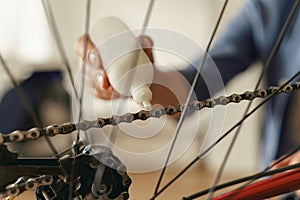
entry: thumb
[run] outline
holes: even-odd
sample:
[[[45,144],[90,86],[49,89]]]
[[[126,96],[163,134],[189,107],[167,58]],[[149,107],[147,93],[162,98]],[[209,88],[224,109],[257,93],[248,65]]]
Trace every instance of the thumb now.
[[[139,39],[142,47],[144,51],[152,63],[154,63],[154,58],[152,49],[153,45],[153,41],[152,40],[149,36],[144,35],[140,35],[142,36],[139,36]]]
[[[103,76],[102,85],[103,90],[104,89],[108,89],[110,86],[110,82],[109,82],[107,74],[104,72]]]

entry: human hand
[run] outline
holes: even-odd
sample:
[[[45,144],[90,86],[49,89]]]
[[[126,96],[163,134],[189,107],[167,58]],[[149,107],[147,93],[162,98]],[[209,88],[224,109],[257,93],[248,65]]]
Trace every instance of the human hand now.
[[[276,169],[290,165],[291,165],[295,164],[300,163],[300,151],[297,152],[291,156],[290,156],[279,163],[273,166],[272,169]],[[298,197],[300,197],[300,190],[298,190],[296,191],[295,192]],[[276,160],[271,164],[272,166],[274,162],[275,164],[277,160]]]
[[[107,75],[103,67],[100,53],[98,51],[88,35],[87,36],[87,48],[85,57],[87,62],[85,77],[86,75],[86,80],[90,87],[94,89],[96,98],[99,98],[108,100],[118,98],[120,95],[114,89],[110,83]],[[154,62],[152,50],[153,43],[150,37],[146,36],[141,36],[137,39],[139,39],[142,47],[144,51],[149,58],[152,63]],[[84,57],[84,36],[80,36],[77,40],[75,44],[75,51],[82,60]]]

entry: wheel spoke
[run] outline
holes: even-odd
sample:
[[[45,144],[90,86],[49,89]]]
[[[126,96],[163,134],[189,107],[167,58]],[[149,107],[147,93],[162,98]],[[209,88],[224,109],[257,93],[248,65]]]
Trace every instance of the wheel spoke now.
[[[216,185],[212,188],[205,189],[183,198],[183,199],[188,200],[194,199],[210,193],[212,189],[215,191],[229,187],[238,184],[245,182],[247,182],[245,184],[239,187],[235,190],[237,194],[239,190],[241,190],[249,185],[253,182],[260,178],[273,175],[284,172],[289,170],[298,168],[300,167],[300,163],[295,164],[286,166],[278,169],[273,170],[269,170],[271,169],[276,165],[280,163],[289,157],[290,157],[300,150],[300,146],[299,146],[294,149],[294,150],[282,157],[260,172],[253,175],[237,179],[218,185]]]
[[[48,24],[50,31],[51,31],[54,38],[55,42],[63,63],[67,71],[68,76],[70,80],[72,88],[73,88],[74,94],[77,100],[79,101],[79,96],[77,91],[75,87],[74,79],[72,74],[70,64],[69,62],[65,51],[63,45],[57,26],[55,20],[52,10],[51,5],[50,5],[48,0],[42,0],[42,5]]]
[[[228,3],[228,0],[226,0],[224,3],[219,16],[216,24],[209,41],[207,46],[202,60],[200,66],[199,64],[198,70],[195,76],[190,90],[188,96],[186,100],[186,105],[190,103],[192,95],[202,71],[203,68],[211,46],[213,39],[214,39],[219,26],[225,10]],[[166,159],[155,188],[154,195],[151,199],[155,199],[156,194],[157,194],[164,175],[167,166],[177,139],[179,134],[179,132],[183,124],[186,114],[187,110],[187,106],[185,106],[182,112],[175,131],[174,136],[171,143],[171,146]]]
[[[84,90],[85,84],[85,80],[86,66],[87,58],[86,60],[87,50],[88,34],[90,26],[90,20],[91,4],[91,0],[86,0],[85,20],[84,32],[83,49],[83,54],[81,70],[83,75],[81,81],[81,87],[79,100],[79,114],[77,122],[78,122],[79,124],[82,119],[83,113],[83,107],[82,109]],[[77,144],[79,144],[80,138],[80,132],[78,129],[76,139],[74,145],[74,158],[75,158],[72,162],[71,173],[71,175],[69,183],[69,200],[73,199],[72,193],[75,176],[74,176],[76,168],[76,159],[78,153],[77,150]],[[72,83],[74,87],[74,92],[76,92],[75,88],[74,83]],[[86,132],[85,131],[85,136],[87,136]],[[88,137],[86,137],[87,139],[88,141]]]
[[[41,128],[42,127],[42,123],[41,122],[37,117],[34,111],[33,106],[29,100],[26,94],[21,87],[20,87],[15,78],[11,72],[10,69],[7,64],[3,58],[1,54],[0,55],[0,60],[1,64],[9,78],[14,87],[15,87],[17,95],[20,101],[24,106],[26,110],[29,114],[33,121],[36,126]],[[50,140],[48,136],[46,135],[45,137],[46,141],[54,155],[56,158],[58,155],[58,153],[53,144]]]
[[[299,167],[300,164],[289,166],[276,170],[269,170],[275,165],[292,155],[300,149],[300,146],[276,162],[262,171],[253,175],[218,185],[226,164],[244,122],[248,118],[278,93],[275,92],[270,95],[251,110],[252,101],[249,102],[245,110],[242,118],[232,127],[218,138],[213,143],[190,162],[173,178],[162,187],[162,182],[180,131],[188,111],[188,106],[184,106],[171,142],[171,145],[158,178],[153,195],[150,200],[153,200],[164,192],[196,163],[206,155],[217,145],[221,143],[228,135],[232,133],[233,137],[217,172],[210,188],[201,191],[183,198],[184,199],[193,199],[203,195],[208,195],[207,199],[211,199],[216,191],[235,184],[247,182],[237,189],[240,190],[244,188],[254,181],[261,177],[268,176],[288,170]],[[86,0],[84,32],[82,65],[80,69],[82,74],[80,88],[76,89],[70,66],[57,26],[49,0],[41,0],[49,28],[53,36],[63,64],[66,68],[76,100],[79,105],[79,113],[76,120],[77,124],[81,124],[83,117],[83,98],[85,94],[85,75],[86,71],[88,35],[90,23],[91,5],[91,0]],[[285,34],[289,28],[291,22],[298,9],[300,0],[296,0],[278,36],[262,69],[254,89],[257,90],[265,74],[268,70],[280,46]],[[219,15],[215,26],[206,48],[203,58],[198,68],[186,101],[186,105],[190,104],[193,92],[206,61],[211,46],[226,8],[228,0],[224,0],[224,4]],[[4,68],[15,88],[18,96],[35,123],[37,127],[43,127],[40,121],[36,116],[32,106],[26,95],[11,73],[7,65],[0,52],[0,63]],[[149,0],[142,26],[141,33],[143,35],[147,29],[151,16],[155,0]],[[74,158],[70,169],[71,175],[68,180],[69,194],[68,199],[73,199],[73,192],[76,164]],[[73,155],[75,159],[78,154],[76,146],[80,141],[80,130],[77,130],[74,146],[65,151],[73,150]],[[108,134],[111,143],[115,142],[117,135],[118,128],[113,126]],[[99,170],[95,176],[94,185],[100,185],[103,175],[103,171]],[[52,143],[45,134],[46,141],[56,157],[59,158],[60,156]],[[299,76],[300,70],[296,74],[278,88],[277,92],[284,88],[288,84]],[[138,56],[132,60],[132,66],[138,60]],[[91,136],[84,132],[87,141],[92,141],[88,138]],[[128,79],[125,85],[130,85],[132,79]],[[120,106],[115,109],[120,112]]]
[[[285,35],[288,30],[293,19],[299,6],[299,0],[297,0],[294,4],[282,28],[281,29],[276,41],[268,57],[266,62],[263,66],[258,80],[255,86],[254,91],[258,89],[259,85],[260,85],[265,74],[270,67],[271,64],[279,49]],[[221,178],[226,164],[235,143],[243,125],[243,123],[241,123],[234,134],[232,140],[231,140],[228,148],[220,166],[213,181],[211,188],[211,191],[210,191],[207,199],[211,199],[213,195],[214,191],[214,187],[218,184]],[[244,118],[250,109],[251,105],[252,105],[252,101],[250,101],[247,106],[242,117],[243,118]]]
[[[299,71],[294,75],[287,81],[279,87],[277,91],[273,93],[265,99],[255,107],[240,120],[226,132],[220,137],[210,146],[206,149],[198,156],[196,157],[182,170],[171,180],[161,189],[160,189],[154,197],[158,196],[159,195],[169,187],[177,180],[189,169],[198,161],[210,151],[223,140],[234,130],[242,124],[244,120],[245,120],[249,117],[266,103],[271,99],[282,89],[289,83],[294,80],[300,75],[300,71]]]

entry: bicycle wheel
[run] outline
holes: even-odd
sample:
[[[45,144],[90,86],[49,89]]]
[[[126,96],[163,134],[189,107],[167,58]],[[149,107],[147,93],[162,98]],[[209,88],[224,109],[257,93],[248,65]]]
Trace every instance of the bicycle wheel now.
[[[135,179],[137,180],[144,176],[141,175],[141,174],[136,175],[132,174],[133,178],[133,187],[132,187],[130,192],[133,199],[148,198],[152,197],[151,196],[152,191],[153,193],[154,187],[152,190],[151,186],[142,187],[148,192],[143,192],[142,196],[136,196],[134,195],[136,190],[140,190],[141,185],[139,184],[134,185],[135,181]],[[183,192],[184,194],[181,193],[178,188],[172,189],[174,190],[170,190],[169,193],[166,193],[165,196],[160,197],[160,198],[165,199],[169,198],[172,199],[176,197],[186,195],[196,190],[198,187],[197,182],[198,184],[198,180],[196,178],[195,183],[196,188],[184,188],[187,189]],[[125,138],[119,140],[120,144],[118,145],[122,145],[122,142],[128,138],[134,141],[130,141],[132,142],[136,142],[135,139],[130,138],[130,136],[127,138],[126,139],[127,135]],[[151,173],[147,173],[145,176],[151,178],[157,178],[152,175]],[[51,4],[53,6],[54,14],[55,12],[55,8],[59,7],[57,6],[59,5],[55,3]],[[75,3],[63,2],[69,6],[74,6]],[[185,182],[182,183],[178,183],[180,186],[181,188],[182,184],[189,184]],[[191,179],[190,176],[194,177],[194,173],[193,174],[187,177],[187,179]],[[170,56],[173,58],[179,56],[175,56],[171,54]],[[146,138],[148,137],[148,139],[152,137],[152,135],[148,136],[146,136]],[[161,52],[161,54],[166,54],[166,52]],[[198,154],[198,150],[195,155],[193,157],[197,155]],[[63,22],[59,21],[58,20],[58,24]],[[142,123],[142,125],[148,125],[147,123],[145,124]],[[74,13],[72,14],[76,15],[79,13]],[[71,27],[75,25],[69,24]],[[141,181],[145,181],[143,177]],[[241,88],[242,91],[246,89],[242,88]],[[183,161],[180,162],[180,164],[181,166]],[[196,169],[192,171],[193,172],[198,170]],[[171,126],[173,122],[167,122],[170,123],[171,123]],[[68,16],[71,18],[72,16],[73,15]],[[159,122],[155,121],[153,122],[157,123]],[[144,143],[140,143],[143,144],[140,146],[143,146]],[[174,194],[174,196],[171,196],[171,194]],[[101,107],[100,107],[99,110],[103,108]],[[65,31],[68,31],[66,28]],[[71,40],[71,37],[68,39]],[[60,25],[58,26],[62,26],[64,25]],[[137,151],[141,151],[140,149]],[[137,188],[135,191],[135,187]],[[72,40],[75,39],[74,37]],[[147,195],[148,193],[149,192],[149,195]],[[65,29],[61,30],[64,31],[64,30]],[[107,114],[110,115],[110,113]],[[199,118],[197,117],[196,117],[197,119]],[[177,166],[173,167],[176,168],[176,167]],[[202,174],[198,175],[201,176],[201,175]],[[239,107],[238,110],[240,109]],[[171,137],[173,136],[168,136]]]

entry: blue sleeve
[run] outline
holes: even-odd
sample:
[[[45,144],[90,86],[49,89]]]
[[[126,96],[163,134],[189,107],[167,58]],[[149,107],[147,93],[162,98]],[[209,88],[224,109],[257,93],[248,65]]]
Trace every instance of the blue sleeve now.
[[[202,71],[201,76],[197,84],[195,89],[198,99],[203,99],[209,97],[222,88],[232,77],[246,69],[251,64],[257,59],[253,38],[253,23],[251,20],[258,18],[251,16],[258,12],[257,8],[254,4],[255,0],[250,0],[246,4],[238,14],[231,22],[217,40],[209,53],[209,55],[214,62],[216,67],[214,67],[212,63],[206,63]],[[195,67],[190,66],[181,72],[188,80],[191,84],[195,75],[196,71]],[[219,83],[221,78],[222,84]],[[214,68],[217,68],[218,73]]]

